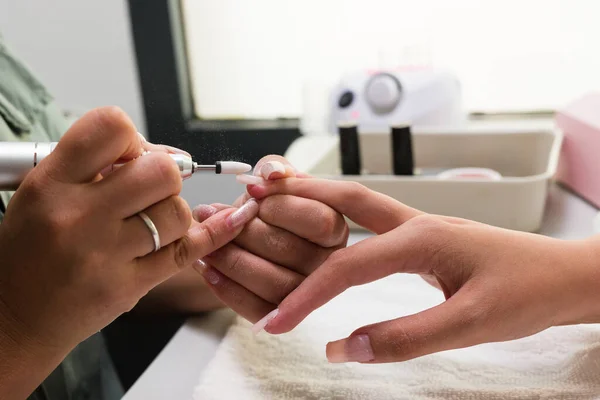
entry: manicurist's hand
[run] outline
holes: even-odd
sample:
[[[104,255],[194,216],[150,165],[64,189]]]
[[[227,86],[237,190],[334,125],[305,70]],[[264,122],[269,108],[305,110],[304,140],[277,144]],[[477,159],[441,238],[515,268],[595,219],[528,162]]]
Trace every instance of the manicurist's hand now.
[[[330,207],[316,200],[285,194],[268,196],[260,202],[258,216],[248,223],[240,235],[233,241],[196,264],[196,269],[202,274],[207,284],[224,303],[251,322],[256,322],[275,309],[280,302],[335,251],[345,246],[348,236],[348,228],[342,215]],[[267,156],[259,161],[255,167],[255,176],[237,177],[242,183],[253,184],[269,181],[283,180],[296,176],[308,179],[307,175],[298,172],[281,156]],[[194,217],[201,222],[218,211],[231,207],[221,204],[214,204],[210,206],[199,206],[194,211]],[[234,205],[239,205],[251,198],[246,192]]]
[[[201,223],[192,222],[191,211],[179,195],[182,183],[178,168],[165,151],[156,151],[140,157],[146,145],[127,116],[116,107],[92,110],[71,127],[52,154],[38,164],[23,182],[10,203],[0,228],[0,376],[0,399],[25,398],[75,345],[104,327],[122,313],[131,309],[150,289],[233,239],[258,210],[257,204],[251,201],[239,209],[232,208],[216,213]],[[157,251],[149,225],[140,216],[143,211],[158,232],[161,248]],[[106,176],[99,173],[118,160],[132,160]]]
[[[564,241],[537,235],[506,230],[462,219],[425,214],[353,182],[289,178],[284,180],[254,185],[248,188],[250,195],[263,202],[271,197],[284,195],[313,200],[331,207],[378,235],[346,248],[336,250],[278,305],[278,314],[266,324],[266,332],[278,334],[291,330],[312,312],[350,287],[371,282],[395,273],[412,273],[425,275],[444,291],[446,302],[417,314],[358,328],[346,338],[327,344],[327,357],[332,362],[349,362],[380,363],[402,361],[436,352],[490,342],[511,340],[534,334],[554,325],[600,321],[600,238],[581,241]]]

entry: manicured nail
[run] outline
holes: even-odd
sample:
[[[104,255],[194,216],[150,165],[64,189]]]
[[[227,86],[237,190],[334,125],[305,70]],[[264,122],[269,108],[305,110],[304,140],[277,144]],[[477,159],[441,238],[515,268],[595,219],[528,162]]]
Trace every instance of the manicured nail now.
[[[181,149],[171,146],[165,145],[161,145],[165,148],[166,148],[169,153],[181,154],[184,155],[189,156],[191,157],[190,153]]]
[[[203,205],[199,205],[194,208],[192,213],[193,217],[196,221],[201,222],[205,220],[216,213],[218,210],[214,207],[210,205],[201,204]]]
[[[253,325],[251,328],[252,333],[255,335],[259,334],[268,324],[271,320],[272,320],[278,315],[279,311],[279,309],[275,309],[269,313],[264,317]]]
[[[283,174],[285,174],[286,170],[284,164],[278,161],[269,161],[262,166],[259,172],[260,175],[265,179],[269,180],[271,175],[276,172]]]
[[[374,360],[374,354],[367,334],[361,334],[333,342],[328,343],[327,348],[327,358],[330,363],[359,362],[366,362]]]
[[[240,227],[244,225],[257,215],[259,207],[258,204],[254,198],[250,198],[245,204],[232,214],[228,218],[228,222],[231,228],[236,228]]]
[[[212,285],[218,284],[220,277],[218,273],[215,269],[211,267],[202,260],[198,259],[193,263],[193,268],[200,273],[205,280]]]
[[[202,274],[204,271],[208,266],[202,259],[197,259],[192,265],[192,267],[198,272]]]
[[[249,185],[258,185],[266,183],[264,182],[266,181],[262,178],[257,176],[241,174],[240,175],[236,175],[236,181],[242,184]]]

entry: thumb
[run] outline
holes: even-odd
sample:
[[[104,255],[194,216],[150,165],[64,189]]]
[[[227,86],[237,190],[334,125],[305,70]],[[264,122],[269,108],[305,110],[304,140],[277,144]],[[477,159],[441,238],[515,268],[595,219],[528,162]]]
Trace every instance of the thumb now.
[[[76,122],[65,134],[58,144],[56,148],[47,158],[43,160],[39,167],[49,174],[56,181],[68,183],[86,183],[91,181],[108,166],[120,160],[130,160],[141,155],[143,151],[142,147],[143,143],[139,136],[135,127],[127,115],[117,107],[101,107],[88,112]]]
[[[332,363],[354,362],[367,363],[383,363],[404,361],[429,354],[447,350],[467,347],[481,343],[474,335],[476,323],[475,318],[468,318],[475,313],[469,311],[468,306],[469,302],[464,299],[466,295],[457,294],[445,302],[435,307],[416,314],[359,328],[347,338],[328,343],[326,349],[327,359]]]

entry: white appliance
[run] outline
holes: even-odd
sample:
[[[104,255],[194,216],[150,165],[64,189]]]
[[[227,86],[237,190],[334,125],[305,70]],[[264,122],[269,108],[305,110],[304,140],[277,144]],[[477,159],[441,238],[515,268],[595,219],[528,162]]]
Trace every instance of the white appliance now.
[[[409,123],[414,127],[437,126],[458,126],[465,122],[466,118],[462,108],[460,82],[451,72],[429,68],[414,69],[382,70],[374,71],[368,70],[356,72],[343,77],[331,92],[330,103],[331,108],[329,124],[329,131],[333,133],[337,132],[337,124],[341,122],[356,122],[362,131],[389,129],[390,124]]]

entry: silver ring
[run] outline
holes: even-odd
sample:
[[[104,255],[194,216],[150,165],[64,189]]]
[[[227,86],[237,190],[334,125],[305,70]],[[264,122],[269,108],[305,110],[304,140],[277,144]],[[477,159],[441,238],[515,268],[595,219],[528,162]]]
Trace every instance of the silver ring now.
[[[161,247],[161,245],[159,233],[155,225],[148,215],[144,212],[139,212],[138,215],[143,221],[146,225],[151,233],[154,244],[154,252],[158,251]]]

